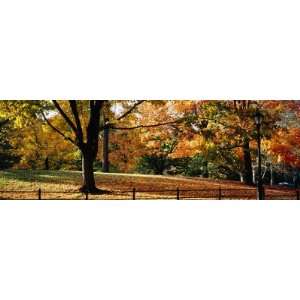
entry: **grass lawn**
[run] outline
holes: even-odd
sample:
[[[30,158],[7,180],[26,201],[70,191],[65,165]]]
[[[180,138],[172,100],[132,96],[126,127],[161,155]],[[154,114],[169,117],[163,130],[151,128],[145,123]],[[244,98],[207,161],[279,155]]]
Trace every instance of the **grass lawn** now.
[[[102,173],[95,173],[97,187],[111,192],[113,194],[103,195],[91,195],[89,199],[131,199],[133,187],[137,189],[136,198],[138,199],[165,198],[176,199],[176,189],[179,188],[181,198],[218,198],[219,192],[219,188],[221,188],[223,198],[233,199],[237,198],[250,199],[255,199],[255,188],[247,186],[235,181],[223,181],[207,179],[194,178],[151,175]],[[83,199],[85,196],[77,192],[81,185],[81,172],[77,171],[48,171],[26,170],[8,170],[4,171],[0,171],[0,199],[36,199],[38,189],[42,189],[42,198],[47,199]],[[269,188],[266,193],[268,198],[295,198],[295,191],[284,189]],[[185,190],[199,190],[197,191],[183,191]],[[24,191],[22,193],[17,191]]]

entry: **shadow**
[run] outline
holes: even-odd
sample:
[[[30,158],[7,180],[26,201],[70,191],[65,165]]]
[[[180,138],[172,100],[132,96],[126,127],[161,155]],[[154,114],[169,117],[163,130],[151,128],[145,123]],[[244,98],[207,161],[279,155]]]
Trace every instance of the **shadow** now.
[[[73,171],[41,170],[4,170],[6,171],[1,171],[0,176],[6,179],[15,181],[35,183],[58,184],[56,185],[65,184],[76,185],[76,186],[81,184],[81,171]]]

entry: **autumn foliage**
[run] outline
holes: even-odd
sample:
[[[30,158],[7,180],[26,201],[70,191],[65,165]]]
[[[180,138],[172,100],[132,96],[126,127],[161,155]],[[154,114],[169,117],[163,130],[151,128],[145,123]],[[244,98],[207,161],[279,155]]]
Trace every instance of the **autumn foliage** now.
[[[161,163],[159,173],[179,175],[195,174],[187,169],[197,170],[197,176],[240,180],[250,185],[255,183],[257,168],[256,156],[257,144],[257,134],[254,118],[255,111],[259,109],[263,116],[261,131],[264,181],[269,183],[274,171],[279,178],[297,173],[300,167],[300,101],[252,101],[248,100],[224,101],[203,100],[193,101],[189,100],[129,101],[125,100],[111,101],[103,100],[99,112],[99,132],[95,159],[93,165],[95,170],[101,170],[105,148],[103,130],[105,125],[109,130],[109,161],[110,171],[130,173],[144,171],[156,173],[150,164]],[[0,121],[10,123],[5,130],[5,136],[0,137],[9,146],[10,152],[15,158],[11,167],[18,169],[82,170],[81,161],[85,143],[87,143],[91,118],[91,101],[73,101],[65,100],[53,102],[49,100],[33,101],[0,101]],[[68,122],[57,109],[61,109],[70,121]],[[148,160],[149,164],[141,168],[141,164]],[[81,127],[82,133],[75,131]]]

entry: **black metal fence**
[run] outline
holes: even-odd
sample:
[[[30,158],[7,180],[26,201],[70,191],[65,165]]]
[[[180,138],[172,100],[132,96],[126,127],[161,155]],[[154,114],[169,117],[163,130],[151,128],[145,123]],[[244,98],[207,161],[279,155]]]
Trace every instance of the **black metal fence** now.
[[[153,199],[170,200],[236,200],[240,199],[251,200],[256,200],[256,189],[251,188],[231,189],[220,188],[216,189],[182,189],[178,188],[174,189],[156,190],[145,190],[134,188],[130,190],[112,191],[101,194],[84,193],[76,191],[48,191],[40,188],[36,190],[0,190],[0,199],[17,200],[80,200],[149,200]],[[300,200],[300,189],[271,189],[265,188],[265,200]]]

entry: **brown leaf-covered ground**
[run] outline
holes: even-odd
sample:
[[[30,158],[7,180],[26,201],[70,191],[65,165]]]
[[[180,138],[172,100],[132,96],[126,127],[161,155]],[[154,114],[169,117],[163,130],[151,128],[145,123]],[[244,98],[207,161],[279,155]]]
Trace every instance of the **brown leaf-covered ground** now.
[[[177,199],[177,189],[179,189],[179,199],[255,199],[256,195],[255,187],[250,187],[235,181],[216,180],[195,178],[130,174],[108,174],[96,173],[96,180],[98,188],[103,189],[109,193],[101,195],[89,195],[89,199],[133,199],[133,189],[136,188],[135,199]],[[0,171],[0,199],[37,199],[38,195],[38,189],[42,190],[42,199],[84,199],[86,196],[78,192],[81,182],[81,173],[74,171],[44,171],[22,170]],[[291,189],[275,188],[266,187],[266,199],[296,199],[296,191]]]

